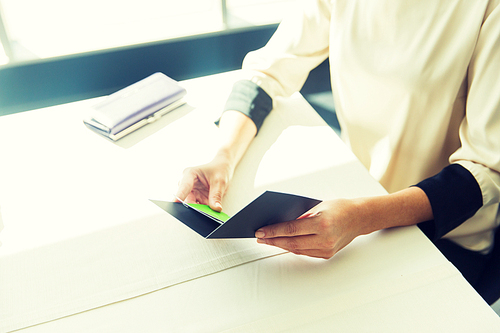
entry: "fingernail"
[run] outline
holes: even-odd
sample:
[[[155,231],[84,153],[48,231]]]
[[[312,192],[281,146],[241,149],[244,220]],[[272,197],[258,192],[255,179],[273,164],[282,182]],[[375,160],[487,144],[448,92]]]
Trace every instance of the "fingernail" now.
[[[265,235],[264,231],[261,229],[257,230],[255,233],[255,237],[258,238],[263,238]]]
[[[222,211],[222,207],[221,203],[217,201],[216,203],[215,201],[215,205],[216,211],[222,212],[220,211]]]
[[[258,238],[257,241],[257,243],[265,244],[266,243],[265,239],[262,239]]]

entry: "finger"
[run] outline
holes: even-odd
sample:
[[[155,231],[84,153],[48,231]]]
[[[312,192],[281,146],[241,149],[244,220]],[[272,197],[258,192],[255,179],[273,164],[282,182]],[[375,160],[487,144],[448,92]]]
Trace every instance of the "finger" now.
[[[216,180],[210,185],[209,198],[209,206],[214,210],[220,212],[222,211],[222,198],[225,192],[226,184],[224,181],[220,180]]]
[[[320,202],[320,204],[313,207],[297,218],[297,219],[301,219],[306,218],[313,217],[317,216],[321,214],[321,210],[320,212],[319,207],[321,204]]]
[[[204,196],[204,192],[193,189],[188,195],[184,201],[184,202],[188,203],[192,203],[208,205],[208,198],[205,194]]]
[[[298,255],[302,255],[312,257],[324,259],[328,259],[332,258],[335,254],[335,250],[299,250],[297,251],[289,251],[291,252]]]
[[[212,189],[211,187],[210,191],[209,200],[209,204],[210,208],[218,212],[221,212],[222,210],[222,203],[221,205],[222,198],[222,194],[221,190],[217,189]]]
[[[290,239],[287,241],[282,242],[280,238],[275,238],[273,239],[258,239],[257,242],[263,244],[279,247],[285,250],[298,255],[302,255],[319,258],[328,259],[332,257],[337,252],[333,249],[300,249],[301,245],[300,246],[301,241],[294,243],[290,243]],[[307,247],[310,245],[305,244],[301,246]],[[304,237],[309,237],[307,236],[301,236]],[[310,237],[315,237],[314,235]],[[297,236],[293,238],[298,238]]]
[[[312,219],[306,218],[302,218],[304,219],[299,219],[266,226],[259,229],[255,232],[255,237],[260,238],[290,237],[293,236],[306,235],[317,234],[313,227],[313,224],[310,223]]]
[[[257,240],[258,243],[270,245],[278,247],[288,251],[296,253],[298,251],[302,251],[316,249],[322,249],[321,244],[318,244],[318,237],[315,235],[307,235],[303,236],[289,237],[267,238],[261,238]]]
[[[184,200],[180,201],[182,200],[176,195],[173,195],[172,199],[171,200],[171,201],[180,203],[181,202]]]
[[[297,218],[298,219],[310,218],[318,216],[322,213],[320,212],[307,212]]]
[[[197,178],[197,176],[189,171],[185,171],[181,180],[179,183],[178,188],[176,193],[176,197],[184,201],[191,192],[194,186],[194,183]]]

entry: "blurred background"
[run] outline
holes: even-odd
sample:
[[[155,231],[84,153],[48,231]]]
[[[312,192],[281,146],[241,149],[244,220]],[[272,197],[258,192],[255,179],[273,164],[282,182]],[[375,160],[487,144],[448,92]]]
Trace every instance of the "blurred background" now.
[[[0,0],[0,115],[24,111],[109,94],[159,70],[177,80],[181,80],[238,69],[246,53],[263,46],[274,32],[282,19],[297,0],[154,0],[129,1],[107,0]],[[331,98],[327,60],[310,77],[302,92],[326,120],[336,126]]]
[[[48,58],[164,40],[241,28],[277,23],[295,0],[184,0],[180,1],[166,0],[148,0],[134,1],[100,0],[73,1],[68,0],[0,0],[3,26],[2,41],[3,49],[0,55],[0,64]]]

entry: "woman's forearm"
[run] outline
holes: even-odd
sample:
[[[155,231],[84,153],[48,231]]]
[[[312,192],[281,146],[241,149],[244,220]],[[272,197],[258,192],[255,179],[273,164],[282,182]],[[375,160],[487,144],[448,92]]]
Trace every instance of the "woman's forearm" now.
[[[219,125],[220,133],[220,147],[216,157],[226,158],[231,168],[234,170],[249,146],[256,134],[257,129],[254,123],[250,118],[238,111],[225,111],[221,117]]]
[[[364,221],[360,227],[360,234],[367,234],[374,231],[393,227],[415,225],[419,223],[433,219],[433,214],[431,205],[424,191],[418,187],[411,187],[395,193],[381,196],[355,199],[359,207],[359,211],[363,218],[359,221]]]

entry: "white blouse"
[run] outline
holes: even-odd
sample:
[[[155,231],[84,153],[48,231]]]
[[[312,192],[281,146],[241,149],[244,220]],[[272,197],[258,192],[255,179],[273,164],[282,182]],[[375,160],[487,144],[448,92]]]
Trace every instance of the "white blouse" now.
[[[467,249],[486,252],[491,248],[494,230],[500,223],[498,212],[500,193],[500,1],[476,0],[310,0],[303,2],[283,20],[275,34],[264,48],[248,54],[243,63],[244,77],[257,84],[272,97],[290,95],[301,88],[311,70],[329,56],[332,88],[336,111],[341,125],[343,139],[375,178],[390,192],[400,190],[436,174],[451,163],[458,163],[471,172],[481,188],[484,205],[474,216],[445,236]]]

